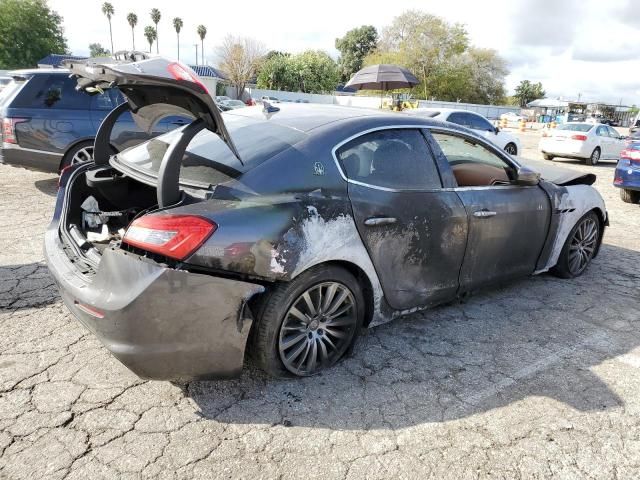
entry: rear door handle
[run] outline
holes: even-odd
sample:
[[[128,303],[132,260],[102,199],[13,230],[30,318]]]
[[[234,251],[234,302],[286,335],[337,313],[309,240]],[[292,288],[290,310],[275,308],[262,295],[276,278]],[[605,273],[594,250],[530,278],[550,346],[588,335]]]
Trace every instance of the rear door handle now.
[[[387,225],[391,224],[395,224],[398,220],[394,217],[369,217],[371,218],[367,218],[364,222],[364,225],[369,226]]]
[[[472,214],[476,217],[483,218],[492,217],[498,214],[494,211],[490,211],[485,209],[482,210],[477,211]]]

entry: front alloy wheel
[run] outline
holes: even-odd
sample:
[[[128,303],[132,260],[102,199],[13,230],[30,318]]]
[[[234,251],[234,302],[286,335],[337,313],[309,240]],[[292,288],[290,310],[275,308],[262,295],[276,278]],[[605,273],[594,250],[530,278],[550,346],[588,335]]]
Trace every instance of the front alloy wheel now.
[[[280,358],[285,368],[293,374],[303,376],[312,375],[322,368],[333,364],[349,347],[358,323],[355,297],[348,287],[338,282],[323,282],[308,289],[295,300],[285,315],[279,334],[278,347]]]
[[[601,224],[599,219],[595,212],[591,211],[581,218],[575,225],[567,239],[559,257],[557,265],[552,270],[553,273],[562,278],[573,278],[582,274],[585,270],[597,252],[601,238]]]
[[[575,231],[570,243],[568,263],[570,273],[574,276],[580,275],[587,266],[593,257],[596,250],[599,236],[599,228],[597,220],[591,216],[587,216],[581,221]]]

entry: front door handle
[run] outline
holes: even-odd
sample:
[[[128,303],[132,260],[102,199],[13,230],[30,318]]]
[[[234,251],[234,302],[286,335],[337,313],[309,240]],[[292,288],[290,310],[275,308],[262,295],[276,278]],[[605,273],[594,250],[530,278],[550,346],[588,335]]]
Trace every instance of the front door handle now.
[[[482,210],[477,211],[472,214],[476,217],[483,218],[492,217],[498,214],[494,211],[490,211],[486,209]]]
[[[369,226],[374,226],[394,224],[398,221],[395,217],[369,217],[371,218],[367,218],[364,222],[364,225]]]

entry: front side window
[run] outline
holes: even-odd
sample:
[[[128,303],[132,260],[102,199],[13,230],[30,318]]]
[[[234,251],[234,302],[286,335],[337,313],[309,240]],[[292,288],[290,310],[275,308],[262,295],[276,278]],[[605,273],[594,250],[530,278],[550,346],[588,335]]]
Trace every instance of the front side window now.
[[[338,150],[337,156],[344,172],[349,179],[365,183],[369,185],[402,190],[421,190],[436,189],[442,186],[435,162],[422,133],[417,129],[390,129],[372,132],[361,136],[347,143]]]
[[[488,186],[509,184],[511,179],[515,177],[515,168],[499,156],[478,142],[460,136],[443,133],[432,132],[432,136],[439,146],[451,167],[459,187],[478,186]]]
[[[470,122],[471,126],[470,128],[478,130],[487,131],[493,131],[494,129],[492,125],[488,121],[482,117],[478,115],[473,114],[469,114]]]

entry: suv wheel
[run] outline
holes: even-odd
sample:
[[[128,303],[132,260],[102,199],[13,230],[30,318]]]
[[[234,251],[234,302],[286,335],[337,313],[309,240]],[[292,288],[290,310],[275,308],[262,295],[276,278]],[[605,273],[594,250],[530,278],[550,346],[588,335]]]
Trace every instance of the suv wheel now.
[[[61,164],[61,170],[69,166],[78,164],[93,160],[93,141],[86,141],[77,144],[70,149],[65,155]]]

